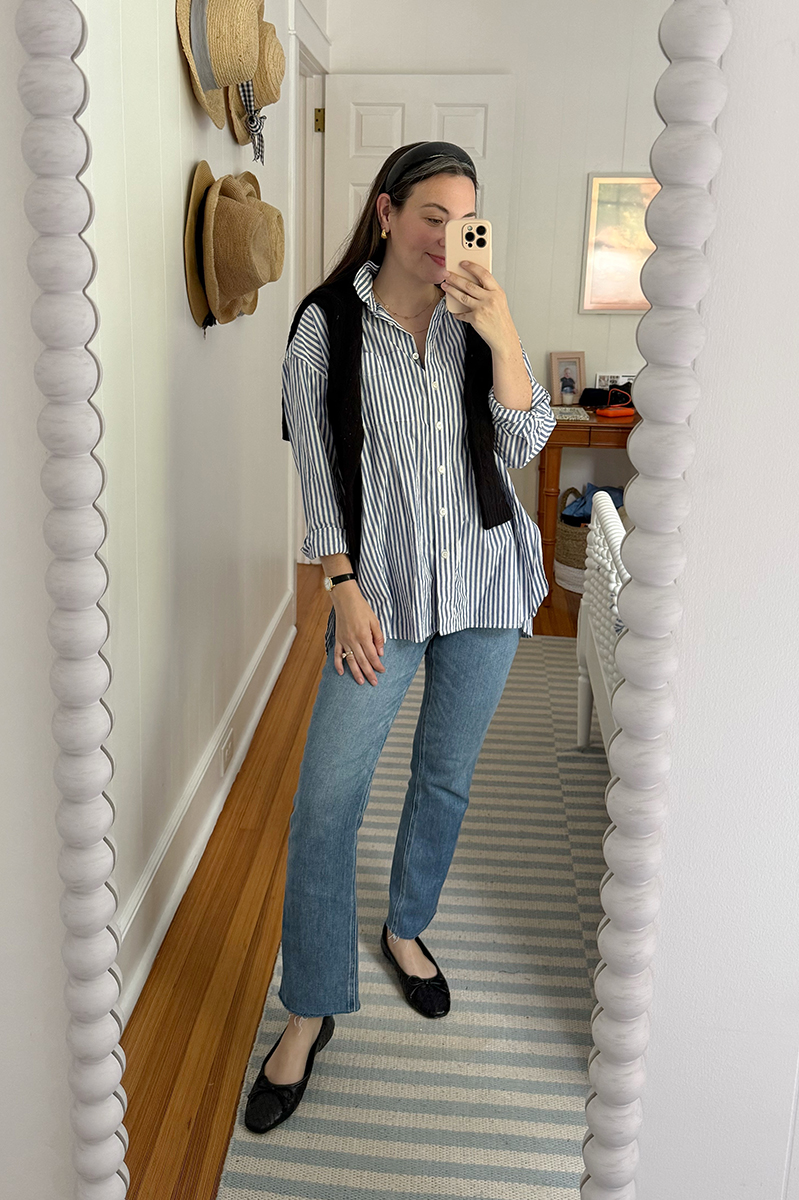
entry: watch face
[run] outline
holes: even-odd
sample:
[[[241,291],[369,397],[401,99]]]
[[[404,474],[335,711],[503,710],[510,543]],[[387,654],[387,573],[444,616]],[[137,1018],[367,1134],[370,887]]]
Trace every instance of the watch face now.
[[[331,577],[325,577],[324,582],[325,589],[331,591],[333,586]]]

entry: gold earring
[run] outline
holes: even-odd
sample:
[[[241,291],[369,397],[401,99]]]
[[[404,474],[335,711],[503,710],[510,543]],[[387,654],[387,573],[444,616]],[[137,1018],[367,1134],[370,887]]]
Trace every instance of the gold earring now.
[[[386,240],[388,236],[387,232],[384,228],[381,232],[381,238],[385,240]]]

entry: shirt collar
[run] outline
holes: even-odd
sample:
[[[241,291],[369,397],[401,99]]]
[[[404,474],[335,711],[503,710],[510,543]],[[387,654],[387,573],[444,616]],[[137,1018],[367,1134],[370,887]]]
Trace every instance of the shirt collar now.
[[[357,295],[371,312],[386,319],[384,312],[380,312],[380,307],[374,295],[373,282],[381,266],[372,260],[368,260],[359,269],[354,277],[353,284]],[[433,314],[433,320],[437,318],[440,302]]]
[[[378,305],[373,292],[373,281],[379,270],[379,264],[369,260],[359,268],[354,278],[353,284],[357,294],[362,301],[373,313],[377,313]]]

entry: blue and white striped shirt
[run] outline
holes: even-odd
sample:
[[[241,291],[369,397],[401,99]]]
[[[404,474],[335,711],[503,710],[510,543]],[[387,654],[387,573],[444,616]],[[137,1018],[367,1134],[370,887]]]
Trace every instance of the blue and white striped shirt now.
[[[362,535],[358,581],[360,590],[378,618],[384,638],[422,641],[436,632],[446,634],[472,627],[517,628],[531,638],[533,618],[548,589],[543,569],[540,532],[517,497],[506,467],[522,468],[543,448],[556,424],[548,393],[534,378],[525,352],[524,360],[531,381],[533,406],[525,411],[506,408],[489,392],[489,402],[495,425],[495,459],[513,508],[512,520],[490,529],[483,529],[475,480],[469,461],[463,400],[465,325],[449,315],[443,298],[434,311],[427,335],[424,367],[412,338],[375,299],[371,284],[379,266],[368,261],[358,272],[353,283],[363,303],[362,404],[364,439],[362,454]],[[347,541],[330,466],[335,454],[326,405],[329,341],[325,317],[319,306],[309,305],[302,317],[283,363],[284,408],[294,458],[300,477],[307,532],[301,551],[310,558],[348,552]]]

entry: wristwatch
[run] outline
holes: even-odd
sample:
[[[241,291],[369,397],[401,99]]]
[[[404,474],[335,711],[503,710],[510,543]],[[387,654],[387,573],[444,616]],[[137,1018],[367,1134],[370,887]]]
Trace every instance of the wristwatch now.
[[[327,590],[330,591],[338,584],[348,580],[352,580],[356,579],[356,575],[353,573],[347,573],[332,577],[326,576],[324,579],[324,585]]]

